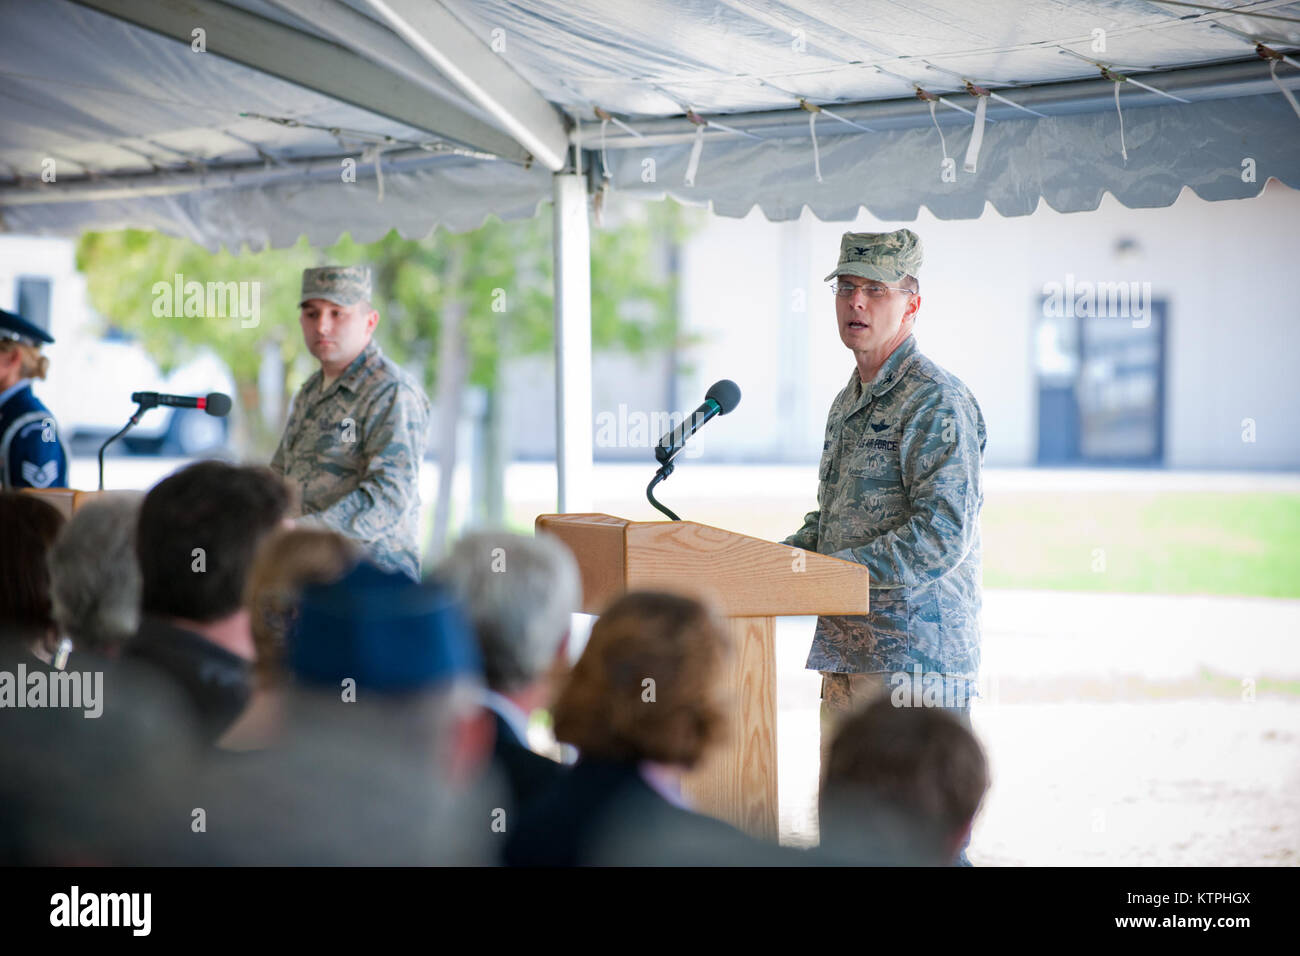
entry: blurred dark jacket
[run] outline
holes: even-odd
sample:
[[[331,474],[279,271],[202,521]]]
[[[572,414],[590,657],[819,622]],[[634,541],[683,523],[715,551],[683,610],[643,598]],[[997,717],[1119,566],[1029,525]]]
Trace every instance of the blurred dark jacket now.
[[[194,777],[201,749],[189,706],[175,684],[153,671],[82,651],[73,656],[82,678],[99,674],[98,707],[55,706],[0,709],[0,865],[133,865],[157,861],[159,843],[173,840],[176,833],[189,835],[190,804],[181,800],[179,784]],[[0,650],[0,670],[14,673],[21,663],[32,673],[30,654]]]
[[[834,797],[823,796],[819,812],[820,846],[810,852],[810,859],[821,865],[880,866],[954,866],[954,856],[941,828],[907,809],[858,793],[850,793]]]
[[[644,780],[636,763],[583,758],[525,810],[506,845],[505,862],[514,866],[612,865],[617,866],[754,866],[797,865],[807,861],[803,853],[754,840],[724,822],[674,805]]]
[[[214,743],[234,722],[248,705],[252,690],[252,663],[221,647],[199,634],[176,626],[160,618],[147,615],[141,619],[138,634],[123,648],[123,659],[134,664],[147,665],[164,674],[177,684],[193,707],[195,717],[207,742]]]
[[[498,713],[494,713],[496,735],[492,758],[506,785],[510,800],[508,819],[516,817],[527,806],[556,783],[567,770],[563,765],[531,750],[525,740],[521,740],[507,721]]]
[[[260,752],[228,754],[215,751],[185,790],[191,805],[207,810],[208,828],[204,840],[178,844],[171,861],[199,865],[277,866],[476,866],[494,864],[500,836],[492,831],[493,810],[503,804],[497,778],[488,776],[464,787],[453,785],[438,771],[429,740],[382,698],[365,703],[341,703],[337,696],[319,695],[316,699],[287,704],[285,730],[276,746]]]

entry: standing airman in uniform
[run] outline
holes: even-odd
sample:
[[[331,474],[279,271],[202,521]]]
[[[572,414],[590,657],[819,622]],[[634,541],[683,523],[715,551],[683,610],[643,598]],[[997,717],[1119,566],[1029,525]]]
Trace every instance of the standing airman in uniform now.
[[[833,274],[840,339],[854,353],[855,369],[829,411],[819,472],[818,507],[784,543],[862,564],[870,571],[870,614],[819,617],[806,667],[822,672],[822,768],[838,718],[876,696],[888,694],[901,706],[944,706],[968,721],[980,660],[982,463],[987,437],[982,412],[967,385],[919,352],[913,332],[921,301],[917,276],[922,262],[921,239],[908,228],[888,233],[845,233]]]
[[[379,316],[371,304],[371,276],[367,266],[330,266],[304,270],[299,319],[307,348],[320,363],[320,369],[307,379],[295,397],[283,436],[269,466],[299,491],[300,511],[296,525],[327,527],[363,544],[373,562],[383,570],[403,573],[418,581],[420,576],[418,476],[432,407],[419,382],[385,356],[372,338]]]
[[[31,379],[45,379],[50,359],[39,352],[41,345],[53,343],[54,339],[42,329],[18,315],[0,309],[0,489],[67,487],[67,461],[52,414],[31,391]]]

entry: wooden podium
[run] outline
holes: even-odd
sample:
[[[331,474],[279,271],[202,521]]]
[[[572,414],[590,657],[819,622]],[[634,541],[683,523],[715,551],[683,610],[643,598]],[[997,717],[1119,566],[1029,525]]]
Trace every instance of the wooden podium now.
[[[83,505],[106,493],[99,491],[84,491],[67,488],[47,488],[43,489],[27,488],[21,488],[20,491],[40,498],[56,508],[68,519]]]
[[[725,675],[735,706],[726,741],[686,778],[685,790],[694,808],[727,821],[759,838],[777,840],[778,822],[774,617],[779,615],[862,614],[868,611],[869,575],[863,566],[690,521],[635,522],[605,514],[542,514],[535,520],[536,531],[554,534],[571,547],[581,571],[584,613],[597,614],[626,590],[660,590],[709,599],[728,617],[734,650],[730,672]]]

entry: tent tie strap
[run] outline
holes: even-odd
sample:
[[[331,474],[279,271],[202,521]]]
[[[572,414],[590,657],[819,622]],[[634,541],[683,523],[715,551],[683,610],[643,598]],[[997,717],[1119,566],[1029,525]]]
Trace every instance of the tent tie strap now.
[[[606,143],[607,129],[609,123],[609,119],[602,119],[600,129],[600,140],[601,144],[600,151],[602,167],[602,175],[604,179],[610,179],[611,175],[608,164]]]
[[[943,155],[942,168],[946,169],[948,165],[949,159],[946,150],[946,142],[941,129],[937,121],[936,112],[936,104],[939,98],[931,94],[929,97],[920,97],[927,102],[931,116],[933,124],[940,137],[942,154]]]
[[[601,147],[600,147],[603,177],[610,180],[612,176],[608,165],[606,142],[607,128],[610,122],[629,134],[641,139],[643,135],[600,106],[594,104],[593,112],[601,122]]]
[[[363,165],[370,162],[374,163],[377,186],[377,202],[382,203],[384,199],[384,183],[381,158],[384,151],[396,148],[397,143],[372,143],[363,149],[359,162]]]
[[[1120,92],[1122,80],[1114,82],[1114,94],[1115,104],[1119,121],[1119,126],[1122,158],[1125,164],[1127,163],[1127,153],[1125,139],[1124,126],[1122,112],[1120,105]]]
[[[1278,79],[1276,71],[1281,58],[1269,58],[1270,72],[1272,80],[1286,98],[1299,118],[1300,116],[1300,105],[1291,91]]]
[[[823,182],[820,164],[819,147],[816,134],[816,121],[819,113],[822,112],[822,108],[814,104],[809,103],[806,99],[800,97],[799,102],[800,107],[809,113],[809,130],[812,143],[815,179],[819,183]]]
[[[694,110],[688,109],[686,113],[686,118],[696,126],[695,136],[689,157],[684,179],[685,186],[694,187],[703,145],[704,131],[708,124],[707,120],[699,116]]]
[[[1280,52],[1269,47],[1262,43],[1257,43],[1255,48],[1257,55],[1269,63],[1270,73],[1272,80],[1288,101],[1295,112],[1300,118],[1300,105],[1291,91],[1277,78],[1277,68],[1280,62],[1291,62],[1290,58]]]
[[[600,133],[600,152],[602,167],[602,175],[604,179],[610,179],[611,175],[608,166],[606,140],[608,124],[613,119],[612,114],[598,106],[593,106],[593,112],[601,122]]]
[[[990,91],[967,80],[965,86],[968,92],[977,99],[974,123],[971,136],[963,164],[964,171],[972,174],[976,172],[979,154],[981,150],[985,127],[987,105],[990,95]]]
[[[1122,158],[1126,166],[1127,160],[1127,153],[1122,110],[1120,104],[1120,90],[1123,83],[1128,82],[1129,78],[1110,69],[1103,64],[1096,63],[1102,77],[1114,83],[1114,100],[1119,123]]]

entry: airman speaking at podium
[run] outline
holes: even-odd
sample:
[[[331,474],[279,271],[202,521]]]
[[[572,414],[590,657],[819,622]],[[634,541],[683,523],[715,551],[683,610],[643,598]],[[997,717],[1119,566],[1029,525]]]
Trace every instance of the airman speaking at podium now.
[[[866,565],[870,573],[870,613],[864,616],[819,616],[806,667],[822,672],[823,757],[836,719],[873,698],[887,693],[901,706],[942,706],[967,719],[980,661],[982,464],[987,430],[978,404],[969,387],[920,352],[913,333],[921,303],[918,276],[923,256],[920,238],[908,228],[886,233],[845,233],[833,279],[839,336],[856,360],[851,376],[830,407],[819,471],[818,507],[784,543]]]

